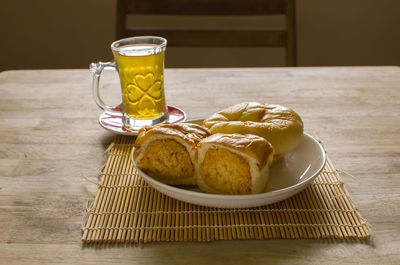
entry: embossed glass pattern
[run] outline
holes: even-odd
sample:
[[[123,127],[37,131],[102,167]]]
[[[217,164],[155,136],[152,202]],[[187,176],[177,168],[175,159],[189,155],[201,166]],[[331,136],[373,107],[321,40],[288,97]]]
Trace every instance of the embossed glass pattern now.
[[[136,37],[119,40],[111,44],[111,48],[114,55],[115,63],[104,63],[92,64],[91,68],[95,76],[93,81],[94,95],[97,104],[102,108],[111,112],[114,108],[106,106],[100,98],[98,84],[101,72],[106,66],[113,68],[118,71],[121,85],[122,103],[122,109],[124,116],[124,124],[125,128],[135,130],[141,127],[158,123],[167,119],[166,103],[164,91],[164,61],[166,45],[167,41],[163,38],[148,36],[143,37]]]

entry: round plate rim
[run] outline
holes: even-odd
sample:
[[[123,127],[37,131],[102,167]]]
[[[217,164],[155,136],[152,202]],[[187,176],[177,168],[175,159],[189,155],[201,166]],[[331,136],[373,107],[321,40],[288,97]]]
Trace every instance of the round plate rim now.
[[[184,189],[174,186],[162,183],[149,176],[140,169],[137,166],[133,158],[134,148],[132,149],[131,156],[131,160],[135,168],[148,184],[160,192],[176,199],[199,205],[209,206],[211,205],[206,203],[202,204],[188,200],[182,200],[182,199],[170,194],[182,194],[187,196],[189,195],[194,196],[195,199],[200,198],[206,200],[241,200],[243,204],[248,205],[242,201],[256,200],[253,206],[224,206],[224,208],[234,208],[253,207],[270,204],[278,201],[283,200],[296,194],[308,186],[321,172],[325,166],[327,159],[326,152],[322,144],[312,136],[304,132],[304,135],[312,140],[320,149],[323,161],[318,169],[313,174],[313,175],[291,186],[281,189],[257,194],[235,195],[231,195],[213,194],[194,191]],[[266,204],[260,204],[260,199],[266,200],[270,198],[274,198],[286,193],[290,193],[290,191],[294,191],[290,196],[277,200],[269,202]],[[156,187],[157,185],[165,189],[169,194]],[[210,207],[216,207],[215,205]]]
[[[136,136],[138,135],[138,131],[129,131],[123,132],[115,130],[112,129],[102,124],[101,120],[102,116],[108,111],[103,111],[100,115],[98,119],[98,122],[101,127],[106,130],[113,133],[120,135]],[[170,105],[166,106],[169,108],[173,108],[177,110],[183,114],[183,119],[180,121],[175,123],[179,123],[184,122],[187,120],[187,116],[186,112],[182,110],[182,109],[175,106]]]

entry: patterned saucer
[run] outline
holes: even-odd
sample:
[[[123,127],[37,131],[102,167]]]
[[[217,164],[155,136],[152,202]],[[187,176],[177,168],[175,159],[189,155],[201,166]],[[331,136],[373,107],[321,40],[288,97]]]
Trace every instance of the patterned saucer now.
[[[101,114],[99,118],[99,124],[105,129],[111,132],[122,135],[128,135],[135,136],[138,134],[138,130],[134,131],[125,129],[123,125],[121,108],[117,108],[113,109],[118,113],[111,113],[106,111]],[[185,112],[177,107],[172,106],[168,106],[168,113],[169,119],[164,123],[178,123],[186,121],[187,116]]]

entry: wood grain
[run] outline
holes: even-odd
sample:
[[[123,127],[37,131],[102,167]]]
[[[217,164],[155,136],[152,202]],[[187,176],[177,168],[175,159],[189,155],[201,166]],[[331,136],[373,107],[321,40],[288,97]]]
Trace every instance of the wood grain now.
[[[165,74],[167,103],[183,108],[191,119],[204,118],[216,111],[236,103],[253,100],[290,106],[302,116],[307,131],[316,135],[322,140],[334,164],[339,170],[347,188],[360,212],[370,223],[374,238],[369,244],[306,240],[259,241],[255,240],[205,243],[163,243],[125,246],[113,245],[101,245],[89,248],[81,244],[81,222],[87,200],[95,196],[96,186],[82,178],[82,173],[94,180],[105,162],[104,150],[114,136],[97,125],[99,112],[91,97],[91,78],[89,70],[71,70],[9,71],[0,73],[0,251],[1,263],[12,264],[69,264],[73,263],[92,264],[106,263],[165,264],[211,263],[228,264],[286,263],[303,264],[397,264],[400,259],[400,72],[399,67],[328,67],[324,68],[260,68],[238,69],[167,69]],[[112,97],[120,90],[116,75],[104,78],[104,98]],[[259,233],[277,233],[272,229],[265,229]],[[194,224],[198,221],[185,216],[188,222]],[[235,238],[236,234],[226,235]],[[163,237],[157,233],[154,237]]]

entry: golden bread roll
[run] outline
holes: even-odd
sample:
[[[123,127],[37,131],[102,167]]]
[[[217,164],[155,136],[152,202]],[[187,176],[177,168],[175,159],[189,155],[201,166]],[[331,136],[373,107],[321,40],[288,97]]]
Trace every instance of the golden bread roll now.
[[[299,115],[291,109],[280,105],[262,104],[254,102],[241,103],[228,108],[214,114],[203,122],[204,126],[210,129],[212,134],[219,133],[228,133],[251,134],[260,136],[268,140],[274,148],[276,158],[280,158],[285,154],[293,150],[298,145],[302,138],[303,134],[303,123]]]
[[[197,151],[197,184],[201,190],[209,193],[228,194],[252,194],[264,192],[268,181],[269,173],[269,167],[272,162],[274,151],[272,146],[268,141],[261,137],[255,135],[227,134],[214,134],[204,139],[198,144]]]
[[[134,159],[137,166],[147,174],[155,179],[167,184],[178,185],[196,185],[195,171],[195,149],[198,142],[211,134],[206,128],[196,124],[184,123],[181,124],[164,124],[147,127],[141,129],[135,142]]]

